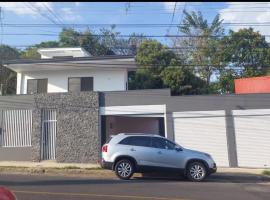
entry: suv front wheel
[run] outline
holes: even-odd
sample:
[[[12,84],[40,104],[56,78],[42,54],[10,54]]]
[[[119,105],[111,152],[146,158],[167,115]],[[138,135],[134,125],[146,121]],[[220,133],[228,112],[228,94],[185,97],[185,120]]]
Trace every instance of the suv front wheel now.
[[[121,159],[123,160],[120,160],[116,163],[115,168],[115,172],[117,176],[121,179],[127,180],[131,178],[134,172],[134,166],[132,162],[130,160],[126,159]]]
[[[190,181],[197,182],[204,180],[207,175],[207,171],[206,168],[203,163],[199,162],[195,162],[197,161],[193,162],[190,162],[192,163],[188,164],[186,173],[187,177]]]

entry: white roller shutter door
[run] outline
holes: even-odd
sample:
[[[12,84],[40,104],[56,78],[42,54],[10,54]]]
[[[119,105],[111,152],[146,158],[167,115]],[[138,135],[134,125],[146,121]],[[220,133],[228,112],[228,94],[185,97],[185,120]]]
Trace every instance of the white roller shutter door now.
[[[236,138],[236,142],[238,155],[238,163],[239,167],[270,167],[270,109],[251,109],[249,110],[235,110],[233,111],[235,127]]]
[[[206,152],[212,155],[218,166],[229,166],[226,131],[225,110],[219,110],[215,111],[202,111],[180,112],[173,112],[174,123],[174,127],[175,141],[184,147],[187,148],[196,150]]]

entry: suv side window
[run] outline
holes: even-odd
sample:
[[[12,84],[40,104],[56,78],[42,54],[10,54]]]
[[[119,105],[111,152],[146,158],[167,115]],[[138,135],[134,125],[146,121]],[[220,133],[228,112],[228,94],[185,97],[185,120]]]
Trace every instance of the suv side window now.
[[[127,137],[121,141],[120,140],[119,144],[128,145],[136,146],[151,147],[151,137],[139,136],[131,136]]]
[[[173,143],[165,139],[156,137],[152,137],[152,147],[156,148],[165,149],[171,150],[175,149],[175,146],[177,146]]]

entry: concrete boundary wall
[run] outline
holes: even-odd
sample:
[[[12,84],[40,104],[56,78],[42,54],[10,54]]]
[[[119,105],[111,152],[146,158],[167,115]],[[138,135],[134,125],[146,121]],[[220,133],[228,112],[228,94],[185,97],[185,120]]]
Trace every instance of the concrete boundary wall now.
[[[238,167],[238,157],[236,137],[235,128],[235,116],[232,115],[233,110],[267,109],[270,109],[270,94],[247,94],[237,95],[233,94],[227,95],[196,95],[176,96],[164,95],[168,89],[164,89],[164,91],[159,94],[151,91],[139,90],[134,91],[112,92],[102,92],[100,95],[100,106],[117,106],[146,105],[155,105],[166,104],[166,120],[168,137],[171,139],[175,139],[175,134],[174,130],[176,125],[173,123],[173,119],[172,112],[197,111],[208,111],[223,110],[225,111],[226,133],[227,146],[228,150],[229,166],[232,167]],[[196,119],[194,119],[194,123],[196,123]]]
[[[9,160],[41,161],[40,145],[41,141],[41,109],[57,109],[57,131],[56,160],[59,162],[96,163],[100,157],[100,148],[102,136],[101,130],[102,122],[101,123],[100,107],[158,105],[165,105],[165,126],[167,137],[174,140],[175,136],[174,130],[175,126],[174,121],[173,112],[208,111],[223,110],[225,113],[226,137],[228,150],[229,166],[234,167],[239,167],[239,152],[237,152],[237,131],[239,132],[238,126],[235,121],[237,116],[232,115],[234,110],[239,110],[248,111],[254,109],[261,110],[266,109],[270,109],[270,94],[222,95],[208,95],[170,96],[168,88],[163,90],[137,90],[131,91],[97,92],[65,93],[57,93],[29,95],[0,96],[0,110],[11,109],[31,109],[33,112],[33,122],[32,147],[12,148],[6,148],[0,147],[0,160],[11,159]]]

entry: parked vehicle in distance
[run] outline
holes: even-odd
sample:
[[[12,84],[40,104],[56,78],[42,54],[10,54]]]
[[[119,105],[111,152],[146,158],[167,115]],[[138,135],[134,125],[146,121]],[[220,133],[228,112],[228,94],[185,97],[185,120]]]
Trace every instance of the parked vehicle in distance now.
[[[141,173],[158,171],[173,172],[180,172],[191,181],[195,181],[198,182],[204,180],[209,175],[216,172],[217,169],[216,164],[213,159],[209,154],[184,148],[168,139],[158,135],[140,134],[131,134],[121,133],[111,137],[109,141],[102,146],[102,159],[101,164],[102,168],[113,170],[119,178],[125,180],[130,179],[135,172]]]

